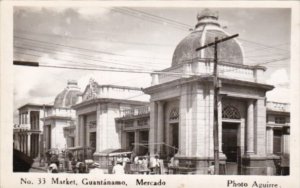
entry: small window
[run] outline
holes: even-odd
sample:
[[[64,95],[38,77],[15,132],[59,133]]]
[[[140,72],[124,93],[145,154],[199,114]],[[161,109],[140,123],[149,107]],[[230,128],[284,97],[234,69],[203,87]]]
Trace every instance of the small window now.
[[[222,118],[229,119],[240,119],[241,117],[239,112],[237,108],[233,106],[229,105],[229,106],[224,107],[222,111]]]
[[[286,118],[284,117],[275,117],[275,123],[278,124],[285,124],[286,122]]]
[[[125,121],[124,124],[125,129],[126,128],[130,127],[134,127],[133,126],[134,121],[130,120],[129,121]]]
[[[178,108],[174,108],[170,111],[169,120],[173,121],[178,120],[179,120],[179,112]]]
[[[144,126],[148,125],[148,119],[144,118],[145,119],[139,119],[137,122],[138,126]]]
[[[90,121],[89,124],[89,128],[96,128],[96,121]]]
[[[282,142],[282,130],[278,129],[278,130],[275,129],[273,133],[274,134],[273,137],[273,153],[279,155],[281,154],[282,150],[281,146]]]

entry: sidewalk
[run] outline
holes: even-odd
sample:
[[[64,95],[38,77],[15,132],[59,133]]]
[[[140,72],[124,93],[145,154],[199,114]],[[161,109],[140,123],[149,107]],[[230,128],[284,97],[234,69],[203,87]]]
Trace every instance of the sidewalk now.
[[[40,163],[38,159],[36,159],[38,158],[34,159],[34,161],[31,167],[30,171],[37,172],[47,172],[47,166],[45,163],[44,166],[40,166]]]

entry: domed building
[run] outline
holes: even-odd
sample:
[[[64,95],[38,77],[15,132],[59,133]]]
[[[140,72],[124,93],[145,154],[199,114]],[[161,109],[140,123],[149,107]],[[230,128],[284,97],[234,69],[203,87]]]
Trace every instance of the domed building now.
[[[57,95],[54,102],[54,107],[57,108],[68,108],[72,106],[73,104],[74,106],[79,99],[81,94],[81,93],[80,89],[77,84],[77,81],[71,80],[69,82],[68,80],[67,86],[64,90]]]
[[[76,115],[75,111],[70,107],[74,105],[79,101],[81,97],[81,93],[80,89],[77,84],[77,81],[69,80],[65,89],[56,96],[54,103],[53,108],[49,109],[45,111],[44,126],[44,135],[45,147],[46,151],[49,150],[53,150],[60,151],[65,149],[69,147],[75,146],[75,127],[76,121],[75,123]]]
[[[187,36],[179,42],[174,52],[172,62],[172,67],[176,66],[199,59],[213,61],[214,55],[214,47],[206,48],[197,52],[196,49],[201,46],[208,44],[214,41],[216,37],[220,39],[224,38],[229,36],[221,27],[218,21],[218,17],[216,13],[206,9],[200,14],[198,14],[197,19],[198,21],[196,25],[194,30]],[[231,64],[235,64],[242,65],[244,62],[243,57],[243,52],[242,47],[236,39],[233,39],[219,44],[219,48],[218,55],[219,62]]]
[[[225,38],[231,35],[225,32],[218,21],[218,14],[209,10],[205,10],[198,15],[195,29],[187,36],[179,42],[174,51],[171,67],[166,69],[159,73],[152,74],[152,86],[144,89],[144,93],[151,95],[150,114],[149,147],[150,155],[172,156],[179,161],[179,167],[186,167],[188,163],[189,168],[193,169],[193,173],[208,174],[208,168],[214,162],[214,141],[213,136],[214,114],[214,78],[213,74],[214,60],[214,47],[208,47],[198,51],[196,49],[219,39]],[[220,85],[219,90],[218,116],[219,154],[222,174],[226,166],[227,174],[267,174],[268,169],[275,169],[274,158],[267,153],[266,142],[266,92],[272,90],[274,87],[265,83],[263,75],[266,68],[261,66],[255,66],[245,65],[243,49],[237,37],[218,44],[218,72]]]

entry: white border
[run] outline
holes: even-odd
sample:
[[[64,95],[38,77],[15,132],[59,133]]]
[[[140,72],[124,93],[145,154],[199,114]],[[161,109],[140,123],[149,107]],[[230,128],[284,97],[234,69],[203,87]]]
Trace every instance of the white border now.
[[[0,39],[1,43],[0,86],[0,105],[0,109],[1,127],[0,131],[1,147],[0,163],[1,171],[0,187],[40,187],[43,185],[20,185],[20,178],[26,178],[31,180],[37,182],[37,178],[46,178],[49,183],[42,187],[61,187],[49,184],[51,177],[70,178],[76,178],[80,181],[84,177],[112,180],[124,180],[128,183],[128,187],[136,187],[135,183],[137,178],[143,178],[146,180],[157,180],[161,179],[168,184],[160,187],[208,187],[212,188],[217,187],[227,187],[227,180],[235,180],[235,182],[241,182],[248,183],[250,188],[254,181],[262,183],[277,183],[283,188],[300,188],[299,143],[300,132],[299,125],[299,96],[300,76],[299,78],[300,66],[299,56],[300,48],[299,44],[300,42],[299,32],[300,24],[300,16],[299,12],[300,8],[300,1],[197,1],[101,1],[92,1],[88,2],[76,1],[1,1],[1,32]],[[291,123],[291,137],[290,141],[291,147],[291,176],[220,176],[198,175],[148,176],[118,176],[104,175],[101,177],[94,177],[88,174],[86,175],[72,174],[72,176],[64,174],[60,174],[55,176],[47,174],[21,173],[12,173],[12,147],[13,113],[13,72],[12,68],[13,40],[13,6],[42,6],[114,6],[171,7],[192,7],[233,8],[292,8],[291,61]],[[151,186],[155,188],[161,186]],[[113,187],[111,186],[102,186],[105,187]],[[62,187],[69,187],[65,185]]]

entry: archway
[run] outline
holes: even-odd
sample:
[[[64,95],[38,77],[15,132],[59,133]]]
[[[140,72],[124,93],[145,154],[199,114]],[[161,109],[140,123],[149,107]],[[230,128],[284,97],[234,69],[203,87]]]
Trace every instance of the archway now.
[[[170,129],[169,136],[169,144],[170,146],[169,151],[169,155],[173,156],[177,153],[179,146],[179,109],[177,108],[172,108],[169,113],[169,131]]]
[[[240,174],[241,160],[241,152],[238,140],[239,138],[240,121],[241,117],[240,113],[237,108],[231,105],[226,105],[222,110],[222,120],[223,118],[222,125],[222,150],[226,157],[226,170],[228,175],[233,175]]]

